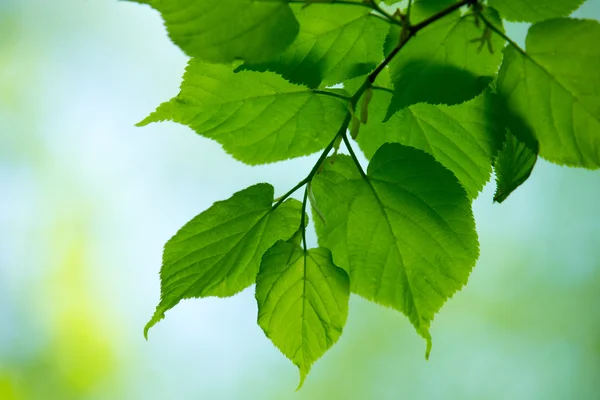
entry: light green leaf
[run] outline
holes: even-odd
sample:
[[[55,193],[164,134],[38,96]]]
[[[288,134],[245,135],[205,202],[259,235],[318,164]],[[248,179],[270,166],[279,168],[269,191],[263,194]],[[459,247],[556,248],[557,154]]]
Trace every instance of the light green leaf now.
[[[510,133],[506,135],[506,140],[494,164],[494,168],[496,175],[496,182],[497,186],[494,198],[495,202],[501,203],[517,188],[528,179],[537,161],[537,151],[529,147],[526,143],[521,141],[514,135]]]
[[[146,336],[149,329],[164,317],[164,313],[173,307],[183,299],[214,296],[223,297],[232,296],[255,282],[262,255],[277,241],[289,239],[298,229],[301,213],[301,203],[292,199],[286,201],[273,211],[273,186],[264,183],[255,185],[234,194],[231,198],[216,203],[183,226],[175,236],[169,240],[165,246],[161,271],[161,299],[152,318],[145,327]]]
[[[382,145],[371,161],[366,178],[362,177],[349,157],[338,155],[334,162],[327,160],[323,171],[314,178],[313,191],[327,220],[327,227],[315,220],[320,245],[331,249],[334,263],[349,272],[352,291],[378,303],[395,308],[407,315],[419,334],[427,340],[429,353],[431,342],[429,331],[431,322],[443,303],[465,284],[478,256],[478,245],[470,199],[454,175],[426,153],[413,148],[394,143]]]
[[[309,87],[330,86],[350,78],[368,73],[384,58],[382,48],[388,27],[386,22],[370,13],[370,9],[365,7],[347,6],[336,4],[319,4],[304,7],[298,4],[291,6],[302,28],[293,43],[275,59],[266,63],[253,65],[245,65],[240,68],[260,71],[272,71],[295,83],[303,84]]]
[[[477,28],[473,14],[461,16],[460,11],[456,11],[430,25],[421,31],[404,46],[400,56],[394,58],[390,64],[390,71],[394,88],[394,95],[386,117],[387,120],[396,112],[413,104],[422,103],[454,105],[472,99],[483,91],[489,84],[495,75],[502,58],[503,39],[496,35],[491,36],[493,50],[491,54],[487,48],[479,49],[479,44],[472,41],[483,37],[485,30],[481,23]],[[490,9],[485,11],[490,19],[497,20],[497,15]]]
[[[277,56],[293,41],[299,31],[299,25],[286,1],[282,0],[257,1],[251,0],[136,0],[150,5],[161,13],[170,37],[187,55],[211,62],[228,63],[238,59],[255,62],[261,62]]]
[[[395,142],[420,149],[432,155],[439,162],[455,174],[471,198],[475,198],[489,179],[492,171],[492,163],[504,140],[504,128],[498,121],[501,116],[496,114],[497,106],[494,96],[487,92],[466,103],[453,106],[421,104],[413,105],[396,113],[385,123],[381,122],[384,117],[392,96],[389,92],[376,90],[370,105],[370,117],[368,123],[362,126],[357,141],[367,158],[371,158],[380,146],[388,142]]]
[[[538,23],[530,28],[527,38],[527,54],[521,53],[513,47],[508,47],[505,52],[505,58],[498,77],[498,91],[506,97],[510,111],[519,116],[532,128],[539,143],[539,151],[541,156],[555,163],[595,169],[600,167],[600,81],[599,76],[600,56],[600,22],[589,20],[558,19]]]
[[[568,16],[583,4],[585,0],[488,0],[489,5],[497,9],[501,14],[503,18],[510,21],[533,22],[537,22],[548,19]]]
[[[306,253],[298,244],[287,242],[277,242],[263,257],[256,283],[256,297],[258,304],[258,323],[269,338],[300,370],[300,389],[313,363],[325,353],[340,337],[348,315],[349,281],[346,272],[333,264],[330,251],[323,248],[310,249]]]
[[[338,91],[326,90],[315,92],[305,87],[292,84],[274,73],[264,73],[249,71],[233,73],[230,66],[206,63],[193,59],[189,62],[179,95],[159,106],[157,110],[137,125],[142,126],[152,122],[169,120],[189,126],[199,134],[217,141],[235,158],[248,164],[262,164],[310,154],[324,148],[336,134],[347,113],[348,104]]]

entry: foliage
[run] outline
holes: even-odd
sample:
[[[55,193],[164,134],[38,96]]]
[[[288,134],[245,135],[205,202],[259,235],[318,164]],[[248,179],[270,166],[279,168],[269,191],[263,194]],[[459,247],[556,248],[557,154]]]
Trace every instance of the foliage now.
[[[305,178],[276,200],[273,187],[265,183],[254,185],[213,206],[190,221],[165,246],[161,276],[161,300],[145,332],[183,298],[233,295],[256,282],[259,325],[275,345],[300,368],[301,386],[312,364],[339,339],[346,319],[350,292],[403,312],[427,343],[427,357],[431,347],[430,325],[443,303],[466,283],[480,253],[471,205],[495,169],[497,189],[494,201],[502,202],[529,177],[539,156],[556,163],[592,169],[600,168],[600,49],[600,23],[566,18],[582,1],[510,0],[421,0],[400,2],[363,0],[136,0],[160,11],[172,41],[191,57],[180,92],[139,124],[168,120],[187,125],[199,134],[218,141],[229,154],[248,165],[263,164],[320,152],[320,157]],[[525,50],[505,35],[502,20],[532,21]],[[307,249],[308,207],[313,212],[320,248]],[[370,161],[366,173],[355,155],[353,139]],[[303,202],[289,198],[303,187]],[[337,154],[342,142],[349,155]]]

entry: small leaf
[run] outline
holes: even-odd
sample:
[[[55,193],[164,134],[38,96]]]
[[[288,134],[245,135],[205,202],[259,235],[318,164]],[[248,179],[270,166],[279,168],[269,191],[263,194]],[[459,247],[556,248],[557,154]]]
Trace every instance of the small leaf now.
[[[501,14],[503,18],[510,21],[533,22],[537,22],[548,19],[568,16],[583,4],[585,0],[489,0],[489,5],[497,9]]]
[[[435,314],[449,297],[466,284],[470,272],[478,257],[478,245],[470,200],[455,176],[430,156],[420,150],[398,144],[384,144],[372,158],[365,180],[358,171],[349,156],[339,155],[335,163],[326,162],[324,171],[314,178],[313,185],[315,196],[328,222],[327,227],[315,221],[320,245],[329,248],[333,255],[334,263],[349,272],[352,291],[380,304],[392,307],[404,313],[428,344],[427,355],[431,344],[429,328]]]
[[[237,159],[248,164],[262,164],[310,154],[324,148],[339,129],[346,115],[348,104],[335,90],[312,91],[305,87],[292,84],[275,74],[246,71],[233,74],[231,66],[204,63],[193,58],[189,63],[179,95],[159,106],[157,110],[137,125],[142,126],[152,122],[169,120],[189,126],[201,135],[215,140]]]
[[[220,63],[228,63],[240,59],[253,62],[261,62],[276,56],[288,47],[298,33],[299,25],[286,1],[282,0],[259,1],[251,0],[137,0],[150,5],[161,13],[170,37],[187,55],[206,61]]]
[[[301,387],[313,363],[325,353],[340,337],[348,315],[349,281],[346,272],[334,265],[329,250],[322,248],[311,249],[306,252],[297,244],[286,242],[278,242],[264,254],[256,283],[256,297],[258,305],[258,323],[269,338],[300,370],[300,382],[298,388]]]
[[[273,186],[264,183],[252,186],[236,193],[227,200],[218,202],[187,223],[165,246],[161,271],[161,299],[154,315],[145,328],[146,337],[149,329],[164,317],[164,313],[184,299],[214,296],[223,297],[232,296],[254,283],[262,256],[276,241],[289,239],[297,230],[301,214],[301,203],[290,198],[273,211]]]
[[[462,16],[458,10],[434,23],[421,31],[404,46],[401,56],[394,58],[390,64],[390,71],[394,88],[394,95],[386,116],[386,121],[396,112],[413,104],[421,103],[454,105],[469,100],[480,94],[489,84],[495,75],[501,62],[502,56],[500,52],[477,51],[479,44],[471,43],[472,39],[480,37],[484,34],[484,27],[476,27],[474,15]],[[492,38],[494,48],[499,49],[503,47],[504,40],[495,34]],[[494,21],[498,19],[493,10],[486,9],[485,14]]]
[[[384,117],[392,96],[389,92],[376,90],[370,106],[371,120],[361,128],[362,132],[357,141],[367,158],[371,158],[383,143],[395,142],[421,149],[434,156],[436,160],[452,171],[464,187],[471,198],[476,198],[491,175],[493,161],[503,142],[505,129],[501,120],[506,116],[500,112],[496,97],[487,91],[469,102],[454,106],[419,104],[413,105],[395,114],[386,123],[380,122]]]
[[[265,63],[255,64],[248,63],[240,68],[258,71],[274,71],[294,83],[303,84],[309,87],[331,86],[350,78],[369,73],[383,58],[382,47],[388,27],[386,22],[370,13],[370,9],[366,7],[341,6],[337,4],[312,3],[309,8],[298,4],[291,5],[300,24],[300,32],[292,44],[276,58]]]
[[[510,111],[521,117],[526,124],[532,128],[539,143],[539,152],[541,156],[554,163],[593,169],[600,168],[600,83],[598,67],[600,63],[600,23],[590,20],[556,19],[534,24],[530,29],[526,40],[527,54],[522,53],[513,47],[507,47],[504,60],[498,76],[498,89],[500,94],[506,97]]]
[[[507,134],[505,143],[494,164],[494,168],[496,175],[497,188],[494,197],[494,202],[502,203],[512,192],[528,179],[537,161],[537,151],[531,148],[524,142],[517,139],[517,137],[509,133]]]

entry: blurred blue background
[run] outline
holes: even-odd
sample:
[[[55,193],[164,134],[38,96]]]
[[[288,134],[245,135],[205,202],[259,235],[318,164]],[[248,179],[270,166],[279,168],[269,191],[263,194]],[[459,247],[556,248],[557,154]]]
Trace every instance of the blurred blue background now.
[[[250,168],[230,158],[217,144],[175,124],[157,124],[141,129],[132,127],[160,103],[176,94],[187,58],[168,40],[158,14],[146,6],[110,0],[0,0],[0,399],[600,399],[600,173],[559,167],[540,160],[528,182],[501,205],[492,204],[493,184],[488,185],[474,205],[482,254],[467,286],[445,305],[432,326],[434,345],[430,360],[424,361],[425,344],[402,315],[352,296],[347,328],[337,345],[316,363],[301,392],[294,392],[298,379],[296,368],[271,344],[256,324],[256,307],[252,288],[230,299],[187,300],[179,304],[151,332],[147,343],[141,332],[159,299],[159,275],[162,246],[178,228],[199,212],[236,191],[263,180],[274,184],[280,195],[302,178],[315,161],[315,156],[272,165]],[[575,15],[600,19],[600,2],[589,0]],[[522,43],[527,26],[511,25],[507,32]]]

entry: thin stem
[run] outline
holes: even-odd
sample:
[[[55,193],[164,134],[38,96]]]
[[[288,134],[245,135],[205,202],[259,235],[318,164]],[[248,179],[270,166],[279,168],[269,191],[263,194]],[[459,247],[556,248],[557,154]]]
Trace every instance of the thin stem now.
[[[300,188],[306,184],[307,182],[306,178],[305,178],[296,185],[285,194],[279,198],[277,202],[273,205],[272,210],[273,211],[278,208],[281,204],[295,192]]]
[[[370,7],[371,5],[372,9],[384,16],[391,22],[396,24],[401,25],[401,22],[392,15],[390,14],[379,6],[377,1],[375,0],[371,0],[370,3]]]
[[[348,138],[346,134],[343,135],[343,140],[346,147],[349,153],[359,172],[363,178],[364,179],[368,181],[368,178],[361,165],[356,155]]]
[[[279,198],[279,200],[273,205],[272,210],[273,211],[277,208],[288,198],[295,192],[300,188],[305,185],[312,180],[318,171],[323,162],[326,158],[331,150],[334,146],[338,138],[345,133],[348,126],[350,122],[351,117],[350,112],[348,112],[340,128],[334,137],[331,141],[325,148],[317,161],[307,176],[285,194]]]
[[[372,0],[368,3],[362,3],[339,0],[333,0],[328,3],[334,3],[364,6],[371,8],[384,16],[391,22],[404,25],[400,42],[388,55],[367,77],[364,82],[351,98],[321,90],[314,90],[315,93],[326,95],[349,101],[350,108],[345,117],[337,133],[323,151],[308,175],[278,200],[272,207],[272,211],[278,207],[298,189],[306,185],[303,198],[301,224],[304,248],[306,253],[306,208],[308,192],[308,184],[315,176],[326,158],[340,136],[344,142],[352,159],[363,178],[370,183],[348,139],[346,132],[352,117],[351,110],[355,110],[357,103],[368,87],[372,87],[377,77],[412,37],[416,35],[419,31],[463,6],[471,4],[477,4],[479,0],[462,0],[430,17],[416,25],[405,25],[379,7],[376,2]],[[520,50],[518,46],[504,36],[502,32],[496,29],[484,17],[484,22],[493,30],[505,37],[508,41]],[[305,0],[289,0],[288,3],[302,3],[307,4]],[[380,90],[385,90],[385,88],[375,87]]]
[[[501,29],[497,27],[490,21],[481,13],[480,12],[479,17],[485,23],[488,28],[501,37],[505,40],[518,51],[523,55],[527,57],[528,57],[528,55],[520,46],[504,33]]]
[[[323,95],[340,99],[346,101],[350,101],[352,97],[348,97],[341,94],[330,91],[324,90],[315,89],[311,91],[314,92],[312,93]]]
[[[439,12],[419,23],[410,27],[410,30],[413,35],[427,26],[436,21],[453,12],[466,5],[473,4],[477,3],[478,0],[462,0],[456,3],[449,7]]]
[[[388,55],[377,67],[374,71],[369,74],[366,80],[372,85],[381,71],[387,66],[396,55],[412,37],[416,32],[413,33],[412,29],[410,29],[407,34],[404,35],[400,42]],[[367,86],[363,85],[365,91]]]
[[[379,14],[372,13],[367,15],[368,17],[377,18],[382,20],[386,22],[386,23],[390,23],[401,26],[401,22],[400,22],[395,19],[391,20],[388,18],[384,16]]]
[[[304,253],[305,251],[304,257],[306,257],[307,248],[306,233],[306,210],[307,206],[308,190],[308,184],[307,186],[306,184],[303,198],[302,209],[301,222],[300,227],[302,231],[302,238]]]
[[[407,15],[405,17],[407,22],[410,26],[410,19],[412,3],[412,0],[409,0],[408,3],[406,14]]]
[[[384,87],[373,85],[372,88],[374,90],[384,91],[389,93],[392,94],[395,92],[392,89]]]

